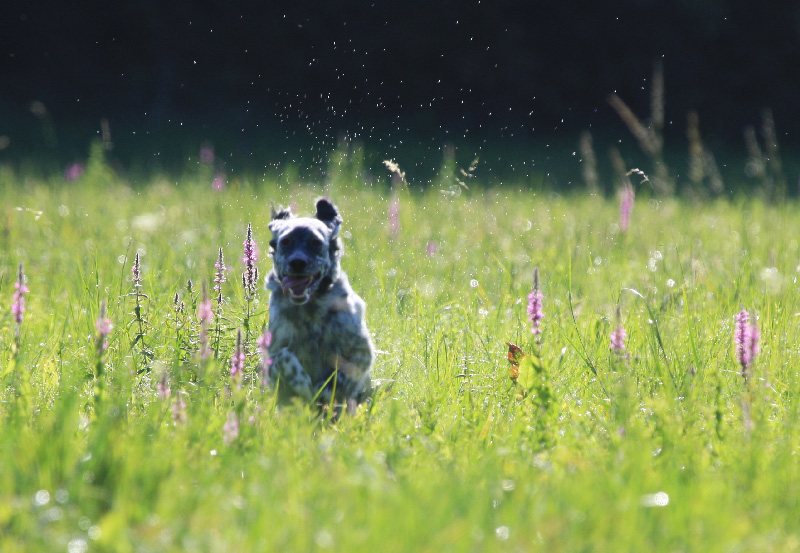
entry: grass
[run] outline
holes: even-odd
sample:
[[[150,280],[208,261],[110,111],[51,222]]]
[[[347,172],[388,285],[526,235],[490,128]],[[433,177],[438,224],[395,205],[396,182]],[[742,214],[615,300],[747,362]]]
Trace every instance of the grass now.
[[[800,221],[794,202],[776,207],[745,199],[701,203],[637,198],[629,233],[619,233],[617,202],[591,197],[499,188],[444,196],[438,190],[399,192],[399,234],[392,235],[386,214],[392,198],[385,189],[360,187],[340,179],[328,188],[234,181],[220,193],[189,172],[179,184],[154,179],[135,188],[89,174],[76,183],[35,181],[7,171],[1,174],[0,317],[0,551],[535,551],[794,551],[800,549],[798,393],[798,241]],[[276,410],[273,395],[259,386],[257,355],[248,355],[242,388],[230,383],[229,366],[238,329],[250,309],[249,352],[268,316],[263,288],[248,308],[240,282],[242,246],[248,222],[261,249],[260,270],[266,275],[269,205],[297,202],[301,213],[310,213],[316,195],[331,193],[344,216],[345,270],[368,305],[368,322],[379,351],[373,377],[390,381],[360,413],[331,424],[301,404]],[[196,310],[201,280],[212,282],[220,245],[229,268],[217,361],[198,360]],[[744,383],[733,355],[733,319],[743,306],[758,318],[763,340],[749,384]],[[535,265],[540,269],[545,315],[540,347],[529,330],[525,310]],[[18,262],[23,261],[30,291],[17,345],[11,307]],[[130,267],[137,252],[141,255],[143,340],[137,339]],[[506,341],[530,353],[521,366],[529,394],[509,380]],[[626,361],[608,350],[618,304],[628,336]],[[99,360],[95,323],[104,299],[114,328]],[[226,424],[233,417],[240,423],[237,437]],[[158,382],[167,383],[171,395],[160,394]]]

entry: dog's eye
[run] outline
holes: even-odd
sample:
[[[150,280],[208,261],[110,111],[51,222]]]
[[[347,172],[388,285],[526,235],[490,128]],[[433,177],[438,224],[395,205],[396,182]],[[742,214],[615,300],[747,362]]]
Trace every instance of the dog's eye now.
[[[322,246],[322,241],[315,237],[313,237],[309,239],[309,245],[314,248],[318,248]]]
[[[281,239],[278,243],[279,247],[283,248],[287,248],[292,246],[292,242],[291,238],[287,237]]]

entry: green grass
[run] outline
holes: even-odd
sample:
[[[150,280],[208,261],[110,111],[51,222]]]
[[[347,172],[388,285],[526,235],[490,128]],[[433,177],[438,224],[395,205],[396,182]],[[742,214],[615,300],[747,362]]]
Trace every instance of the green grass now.
[[[0,551],[571,551],[794,551],[800,549],[798,391],[798,241],[800,222],[796,203],[775,207],[748,200],[705,203],[637,198],[629,234],[619,233],[617,201],[500,188],[447,196],[438,191],[399,193],[400,234],[392,236],[387,220],[389,193],[339,181],[332,188],[234,181],[220,194],[189,173],[182,183],[152,181],[133,188],[90,175],[77,183],[31,181],[8,172],[0,173],[0,302]],[[331,425],[302,404],[276,410],[272,394],[259,388],[256,355],[247,360],[248,377],[240,391],[229,385],[228,365],[245,308],[240,280],[242,243],[248,221],[262,250],[260,269],[266,275],[269,205],[296,202],[304,215],[319,194],[331,193],[344,216],[345,270],[368,305],[368,323],[379,351],[373,377],[394,381],[356,414]],[[222,246],[229,269],[219,361],[203,364],[186,352],[196,347],[195,298],[186,293],[186,281],[212,280],[217,249]],[[733,317],[743,306],[758,317],[763,346],[746,387],[733,356]],[[141,254],[147,346],[155,359],[147,364],[134,337],[131,266],[135,252]],[[506,340],[538,355],[542,373],[522,375],[535,386],[526,396],[509,381]],[[541,271],[545,315],[541,347],[536,348],[524,314],[534,265]],[[18,262],[23,261],[30,291],[17,349],[11,307]],[[113,324],[100,381],[96,383],[96,320],[103,299]],[[608,351],[617,304],[629,337],[627,362]],[[250,323],[252,341],[267,319],[267,293],[261,289]],[[239,414],[240,435],[226,443],[223,428],[231,413]],[[172,391],[170,399],[161,399],[156,384],[166,371]],[[172,417],[177,396],[186,403],[184,420]],[[652,506],[657,492],[667,493],[668,505]],[[174,294],[187,305],[183,314],[174,313]],[[743,405],[749,405],[752,428],[744,423]],[[430,241],[438,247],[434,256],[425,254]]]

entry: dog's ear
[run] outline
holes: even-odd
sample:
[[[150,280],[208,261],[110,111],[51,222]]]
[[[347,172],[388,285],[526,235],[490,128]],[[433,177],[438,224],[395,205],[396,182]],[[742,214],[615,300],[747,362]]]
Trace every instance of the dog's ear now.
[[[282,220],[292,218],[293,216],[292,212],[287,208],[280,208],[277,212],[273,203],[271,206],[271,218],[273,221],[278,220]]]
[[[342,221],[343,221],[337,209],[330,199],[326,197],[322,197],[317,200],[315,217],[331,229],[330,244],[330,253],[331,259],[336,263],[342,254],[342,242],[339,236],[339,231]]]
[[[335,205],[331,202],[329,198],[324,197],[317,200],[315,217],[332,229],[332,237],[337,237],[342,220]]]
[[[268,225],[269,230],[273,233],[273,236],[269,242],[270,249],[270,253],[272,256],[277,245],[275,234],[283,221],[290,219],[294,217],[290,209],[281,207],[277,212],[273,203],[270,208],[271,212],[271,221]]]

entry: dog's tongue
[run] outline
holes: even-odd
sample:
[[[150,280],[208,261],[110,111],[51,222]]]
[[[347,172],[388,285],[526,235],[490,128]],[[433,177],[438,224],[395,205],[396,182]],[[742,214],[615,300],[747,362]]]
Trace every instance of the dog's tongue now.
[[[287,276],[282,279],[282,284],[284,295],[302,296],[306,290],[310,285],[313,277],[307,276]]]

